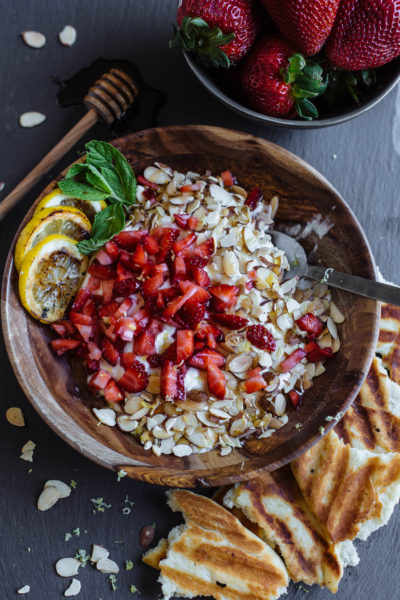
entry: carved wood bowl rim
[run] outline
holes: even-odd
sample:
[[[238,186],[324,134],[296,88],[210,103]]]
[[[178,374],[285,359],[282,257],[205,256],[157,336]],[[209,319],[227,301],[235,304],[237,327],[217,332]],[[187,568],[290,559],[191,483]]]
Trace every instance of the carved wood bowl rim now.
[[[181,459],[171,456],[156,458],[151,451],[144,451],[136,441],[130,439],[141,458],[134,459],[128,453],[110,444],[107,436],[129,434],[103,432],[106,426],[94,427],[95,419],[90,409],[81,400],[87,391],[78,388],[72,377],[70,365],[65,357],[56,358],[50,356],[47,341],[40,344],[40,357],[27,350],[31,348],[32,336],[48,337],[49,329],[29,317],[20,304],[15,287],[17,278],[13,264],[13,252],[17,236],[30,217],[39,200],[54,187],[54,180],[41,193],[24,218],[15,236],[8,255],[3,276],[1,306],[2,327],[6,347],[13,370],[28,399],[39,414],[58,435],[79,452],[102,466],[115,470],[124,469],[130,477],[158,484],[185,487],[224,485],[251,478],[262,469],[273,470],[291,461],[313,445],[335,425],[334,421],[325,421],[326,417],[348,409],[355,398],[370,366],[376,345],[379,321],[378,304],[371,300],[354,297],[354,304],[358,307],[354,315],[362,321],[365,334],[363,353],[351,354],[344,358],[343,366],[355,362],[357,368],[351,372],[343,398],[336,390],[340,381],[342,360],[338,354],[336,372],[328,366],[327,374],[317,379],[315,396],[326,402],[311,407],[319,411],[316,420],[305,412],[292,413],[288,424],[262,443],[268,443],[287,428],[283,444],[270,448],[253,439],[243,450],[236,450],[227,457],[219,457],[215,451]],[[349,207],[333,186],[313,167],[287,150],[268,141],[243,132],[201,125],[184,125],[156,128],[134,133],[111,142],[127,153],[132,162],[141,168],[159,159],[166,163],[168,157],[158,151],[157,143],[163,139],[175,142],[176,150],[171,152],[169,164],[177,169],[186,156],[195,156],[199,164],[210,159],[213,164],[219,162],[229,168],[227,156],[236,152],[233,142],[247,151],[238,150],[236,159],[246,175],[248,163],[252,163],[248,176],[252,179],[265,172],[268,161],[275,170],[271,180],[272,187],[279,184],[278,170],[285,180],[314,189],[321,195],[322,201],[337,208],[331,213],[332,219],[343,218],[343,228],[333,227],[321,242],[320,248],[325,244],[325,238],[330,239],[332,230],[339,236],[348,228],[349,247],[353,247],[356,241],[361,257],[356,273],[375,280],[376,269],[373,257],[363,230]],[[74,416],[75,412],[59,404],[46,383],[46,366],[51,359],[60,377],[56,387],[64,388],[73,408],[81,411],[91,432],[86,431]],[[317,382],[328,375],[336,398],[331,406],[323,393],[324,388]],[[301,208],[284,199],[293,214]],[[353,327],[350,315],[342,327]],[[303,422],[304,427],[296,431],[294,421]],[[62,375],[65,371],[69,384],[69,388]],[[57,177],[55,182],[65,174],[67,168]],[[17,323],[23,331],[16,332]],[[336,292],[346,299],[344,292]],[[214,141],[210,148],[209,138]],[[309,202],[305,195],[303,203]]]

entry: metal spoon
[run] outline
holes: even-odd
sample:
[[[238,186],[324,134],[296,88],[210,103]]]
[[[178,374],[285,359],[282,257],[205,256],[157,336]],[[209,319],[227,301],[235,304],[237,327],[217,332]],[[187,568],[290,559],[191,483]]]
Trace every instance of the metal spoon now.
[[[285,274],[284,279],[288,279],[294,277],[305,277],[325,283],[328,285],[354,293],[359,295],[400,306],[400,287],[382,283],[360,277],[337,271],[332,268],[326,268],[308,265],[306,254],[301,244],[291,237],[283,233],[276,231],[268,231],[275,246],[276,246],[285,253],[290,265],[290,270]]]

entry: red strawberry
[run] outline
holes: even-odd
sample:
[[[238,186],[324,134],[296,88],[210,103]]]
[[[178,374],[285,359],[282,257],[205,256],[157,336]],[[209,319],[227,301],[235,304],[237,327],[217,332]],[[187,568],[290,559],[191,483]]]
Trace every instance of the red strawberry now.
[[[104,393],[106,401],[110,403],[121,402],[124,398],[123,394],[116,383],[114,379],[111,378],[104,389]]]
[[[276,343],[274,338],[272,334],[262,325],[254,325],[247,327],[246,336],[249,342],[258,348],[272,352],[276,349]]]
[[[318,117],[318,113],[315,107],[309,99],[316,97],[326,90],[327,82],[322,79],[323,71],[321,66],[315,63],[307,63],[301,54],[295,54],[293,49],[281,38],[275,36],[260,39],[244,61],[240,77],[242,91],[249,107],[255,110],[271,116],[291,118],[297,114],[307,120]]]
[[[227,67],[238,62],[248,51],[253,44],[258,31],[257,16],[254,11],[254,0],[183,0],[178,10],[177,17],[177,22],[180,29],[176,29],[172,39],[169,45],[182,48],[193,52],[201,63],[207,66],[220,66]]]
[[[142,266],[146,264],[147,262],[147,253],[144,249],[143,245],[139,242],[136,247],[132,257],[131,260],[132,265],[137,266]]]
[[[112,241],[108,241],[105,245],[105,250],[107,253],[114,261],[118,259],[119,255],[119,251],[118,247],[116,243]]]
[[[222,399],[225,397],[226,389],[226,381],[224,373],[216,365],[213,360],[208,358],[206,361],[207,367],[207,384],[209,392],[218,398]]]
[[[162,397],[167,400],[172,400],[176,397],[178,390],[178,373],[176,365],[172,361],[166,360],[162,363],[161,372],[160,383],[161,393]]]
[[[159,245],[157,240],[152,236],[148,234],[145,234],[142,239],[142,245],[146,252],[153,255],[157,254],[159,250]]]
[[[140,287],[139,282],[135,278],[129,277],[122,280],[115,282],[113,286],[113,295],[117,297],[123,297],[128,296],[135,293],[139,291]]]
[[[256,187],[250,192],[245,201],[245,204],[249,206],[251,210],[255,210],[263,199],[263,194],[260,188]]]
[[[156,368],[160,366],[161,366],[161,356],[157,353],[155,353],[147,357],[147,360],[151,368]]]
[[[290,390],[288,394],[294,407],[294,408],[298,408],[299,405],[302,398],[302,397],[299,393],[294,390]]]
[[[127,369],[122,377],[118,381],[119,386],[123,388],[126,392],[135,393],[140,392],[147,388],[148,381],[148,375],[144,366],[139,360],[135,360],[132,365],[132,366]]]
[[[101,341],[101,348],[103,356],[107,362],[114,366],[115,366],[117,362],[119,357],[119,353],[115,347],[112,343],[107,337],[103,337]]]
[[[209,258],[214,253],[215,249],[215,245],[214,240],[213,238],[209,238],[209,239],[202,243],[197,246],[196,247],[194,251],[194,255],[199,257],[202,258]]]
[[[145,356],[149,355],[154,354],[155,350],[155,334],[147,329],[141,333],[135,338],[133,351],[140,356]]]
[[[207,369],[207,361],[211,361],[218,367],[222,367],[225,363],[225,359],[223,355],[216,351],[208,348],[204,348],[191,357],[188,361],[187,365],[200,369]]]
[[[133,231],[123,231],[116,235],[113,239],[119,247],[123,248],[127,250],[133,250],[138,242],[139,242],[141,238],[146,232],[142,231],[135,230]]]
[[[79,312],[82,310],[88,299],[92,297],[92,292],[89,290],[85,288],[81,288],[75,297],[74,301],[72,305],[71,310],[75,312]]]
[[[95,391],[100,390],[105,388],[112,376],[107,372],[101,369],[93,374],[90,378],[88,382],[88,387]]]
[[[183,250],[187,248],[195,241],[197,237],[195,233],[190,233],[190,234],[183,238],[173,243],[172,248],[175,254],[177,254]]]
[[[264,7],[284,38],[295,48],[306,56],[311,56],[318,53],[330,34],[337,12],[340,0],[289,0],[261,0]]]
[[[316,316],[311,313],[307,313],[295,321],[297,326],[302,330],[307,332],[310,337],[314,338],[319,336],[323,329],[323,324],[321,320]]]
[[[159,242],[160,250],[157,256],[157,262],[163,262],[169,257],[172,246],[175,241],[179,235],[179,230],[174,228],[163,228],[163,230]],[[153,235],[156,235],[156,231],[153,231]]]
[[[187,229],[194,230],[196,227],[198,223],[198,219],[189,215],[183,214],[175,214],[174,217],[178,225],[183,229]],[[183,188],[181,188],[182,192]]]
[[[213,313],[212,317],[216,321],[223,326],[233,330],[243,329],[241,328],[245,327],[248,323],[248,319],[243,318],[238,315],[222,313]]]
[[[339,8],[331,34],[326,45],[326,55],[333,65],[341,69],[350,70],[360,70],[378,67],[390,61],[400,54],[400,0],[341,0]]]
[[[66,351],[76,349],[81,343],[80,341],[71,339],[63,338],[58,338],[50,342],[51,347],[55,351],[57,355],[63,355]]]
[[[133,340],[135,334],[137,329],[136,323],[132,317],[120,317],[117,322],[115,326],[115,334],[121,338],[121,340],[128,342]]]
[[[157,273],[145,281],[142,285],[142,291],[144,296],[146,297],[158,292],[159,289],[163,283],[164,279],[163,273]]]
[[[204,305],[190,299],[190,300],[186,302],[179,312],[179,316],[185,324],[189,327],[193,329],[198,323],[204,319],[206,310]]]
[[[280,365],[281,369],[284,373],[289,371],[304,358],[305,358],[306,354],[303,349],[297,349],[283,361]]]
[[[203,321],[196,326],[195,331],[196,338],[203,341],[208,341],[210,336],[216,340],[214,341],[220,341],[223,337],[223,332],[219,329],[210,323]]]
[[[106,280],[114,278],[116,275],[116,270],[114,265],[103,265],[94,260],[88,268],[88,272],[95,277],[101,280]]]
[[[173,280],[175,281],[179,281],[183,279],[186,279],[187,275],[187,269],[185,260],[183,256],[178,255],[177,257],[176,255],[173,265]]]
[[[176,359],[178,364],[186,360],[191,357],[193,353],[194,341],[194,333],[190,330],[178,330],[176,338],[177,346],[176,355]]]
[[[175,365],[177,362],[177,344],[175,340],[165,351],[161,356],[161,364],[167,361],[173,362]]]
[[[208,290],[213,297],[213,304],[214,308],[218,311],[222,311],[227,308],[234,307],[237,301],[237,294],[240,292],[238,287],[226,284],[220,284],[209,287]]]
[[[200,286],[204,288],[208,288],[210,285],[210,279],[206,271],[203,269],[197,267],[193,267],[192,269],[192,273],[195,283]]]
[[[220,176],[221,176],[223,183],[224,187],[229,187],[234,185],[238,183],[235,177],[230,170],[226,170],[226,171],[221,172]]]
[[[141,175],[137,175],[137,182],[142,185],[149,188],[154,190],[158,190],[159,189],[159,185],[155,183],[151,182],[143,176]]]
[[[121,366],[125,369],[131,368],[133,364],[136,359],[136,355],[132,352],[125,352],[120,354],[120,362]]]

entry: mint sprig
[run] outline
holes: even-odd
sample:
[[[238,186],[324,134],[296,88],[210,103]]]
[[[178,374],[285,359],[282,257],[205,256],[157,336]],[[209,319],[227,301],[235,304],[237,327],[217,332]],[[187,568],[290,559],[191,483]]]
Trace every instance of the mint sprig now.
[[[169,44],[169,48],[177,47],[194,54],[197,58],[199,62],[205,66],[230,68],[230,61],[225,52],[220,47],[229,43],[236,37],[234,33],[224,34],[219,27],[210,28],[206,21],[199,17],[194,18],[190,17],[184,17],[180,29],[174,26],[174,32]]]
[[[134,203],[136,198],[136,179],[133,171],[125,157],[117,149],[107,142],[97,141],[90,141],[86,146],[86,162],[74,164],[66,174],[66,178],[58,183],[60,190],[66,195],[72,197],[89,201],[98,201],[105,200],[110,203],[107,207],[95,215],[90,239],[79,242],[77,247],[81,253],[87,255],[97,250],[125,227],[126,219],[126,214]]]

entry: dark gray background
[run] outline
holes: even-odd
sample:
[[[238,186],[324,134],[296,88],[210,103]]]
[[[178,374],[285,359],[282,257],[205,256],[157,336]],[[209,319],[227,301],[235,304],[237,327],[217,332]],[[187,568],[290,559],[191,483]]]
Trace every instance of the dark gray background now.
[[[280,144],[308,161],[335,185],[354,210],[366,232],[378,264],[386,277],[400,284],[398,182],[399,158],[394,149],[392,136],[397,91],[392,92],[380,105],[356,120],[333,128],[305,132],[268,129],[247,121],[230,112],[209,95],[192,76],[179,52],[167,49],[176,4],[175,0],[0,0],[0,43],[0,181],[7,183],[0,200],[84,113],[77,108],[60,108],[55,101],[57,86],[50,80],[53,74],[64,80],[99,57],[129,59],[137,64],[147,84],[166,90],[167,102],[159,116],[159,124],[200,123],[235,128],[255,134]],[[116,475],[88,461],[55,436],[30,407],[13,374],[4,347],[1,343],[1,372],[2,406],[0,422],[0,448],[2,459],[0,490],[0,600],[16,598],[16,589],[26,584],[31,586],[29,600],[55,600],[69,584],[54,573],[53,566],[58,557],[73,555],[78,548],[89,550],[92,542],[104,544],[120,564],[126,559],[134,560],[134,569],[118,576],[118,592],[112,592],[105,576],[88,567],[80,572],[82,600],[129,598],[128,585],[134,583],[141,592],[141,600],[149,600],[160,595],[156,572],[141,564],[138,534],[143,525],[156,522],[158,536],[166,533],[177,520],[165,505],[163,489],[128,480],[116,481]],[[343,600],[374,598],[380,600],[398,597],[400,510],[396,509],[389,525],[358,546],[361,562],[357,569],[347,569],[336,598]],[[76,148],[54,170],[1,224],[1,256],[2,266],[17,227],[27,208],[47,181],[76,157]],[[43,484],[49,478],[78,481],[77,488],[68,499],[62,500],[47,513],[36,510],[36,500]],[[47,122],[29,131],[18,126],[18,115],[27,110],[37,110],[47,114]],[[47,35],[47,45],[39,51],[26,47],[18,36],[25,29],[35,29]],[[4,417],[6,407],[19,405],[26,415],[27,428],[18,429],[8,424]],[[56,35],[67,23],[77,27],[78,39],[72,48],[61,47]],[[20,448],[29,438],[37,443],[33,465],[19,459]],[[101,496],[113,506],[104,513],[92,514],[89,498]],[[110,132],[99,124],[86,138],[110,139]],[[314,586],[306,597],[310,600],[331,598],[331,594]],[[77,526],[89,532],[64,543],[64,533]],[[306,588],[291,585],[288,597],[298,599],[304,596]],[[135,503],[129,516],[121,513],[126,494]]]

